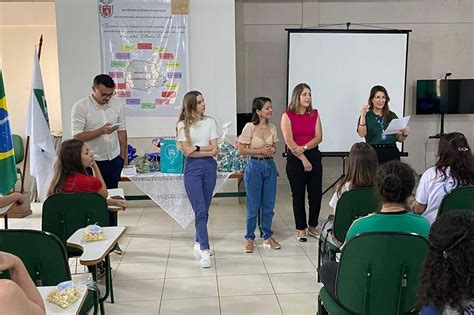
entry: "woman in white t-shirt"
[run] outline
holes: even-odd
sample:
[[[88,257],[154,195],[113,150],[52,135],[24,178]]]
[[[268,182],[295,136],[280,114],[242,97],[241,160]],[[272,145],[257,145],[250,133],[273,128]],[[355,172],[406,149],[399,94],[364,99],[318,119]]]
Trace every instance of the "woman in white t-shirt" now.
[[[414,208],[414,212],[422,215],[432,224],[436,219],[439,206],[444,196],[454,188],[459,186],[474,185],[474,158],[466,138],[462,133],[456,132],[445,134],[440,138],[438,150],[438,160],[435,166],[431,167],[424,172],[420,180],[416,193]]]
[[[333,208],[333,214],[328,217],[322,224],[322,235],[326,240],[335,246],[339,247],[343,244],[334,238],[332,231],[334,216],[337,204],[339,199],[343,193],[351,189],[361,187],[371,187],[375,186],[376,175],[378,167],[378,159],[376,151],[368,143],[360,142],[352,145],[348,158],[348,165],[347,174],[336,185],[335,191],[329,203],[330,207]]]
[[[200,259],[200,266],[204,268],[211,268],[211,257],[212,253],[209,245],[207,225],[208,219],[208,214],[217,177],[217,163],[213,157],[218,154],[217,145],[217,126],[214,119],[204,115],[206,105],[203,97],[201,93],[197,91],[191,91],[186,93],[183,99],[182,111],[177,124],[177,138],[178,144],[185,156],[184,179],[185,189],[195,214],[195,228],[196,242],[194,248],[194,252]]]

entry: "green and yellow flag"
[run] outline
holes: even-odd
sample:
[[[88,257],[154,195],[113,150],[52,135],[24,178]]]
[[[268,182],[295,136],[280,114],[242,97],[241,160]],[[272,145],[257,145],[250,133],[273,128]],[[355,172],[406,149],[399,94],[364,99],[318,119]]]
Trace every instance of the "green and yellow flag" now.
[[[0,69],[0,194],[5,195],[12,190],[17,180],[16,167],[13,145],[12,135],[10,127],[9,118],[2,75],[2,71]]]

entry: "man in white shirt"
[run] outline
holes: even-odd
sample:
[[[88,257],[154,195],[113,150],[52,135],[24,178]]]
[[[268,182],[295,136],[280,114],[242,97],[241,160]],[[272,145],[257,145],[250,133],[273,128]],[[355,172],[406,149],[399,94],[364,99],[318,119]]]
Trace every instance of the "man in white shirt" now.
[[[94,78],[92,89],[93,94],[79,101],[73,106],[71,115],[72,127],[72,133],[74,137],[87,143],[90,149],[94,154],[94,158],[99,168],[108,189],[117,188],[123,166],[127,161],[127,136],[123,106],[121,101],[115,97],[115,83],[109,75],[101,74]],[[109,223],[112,227],[117,225],[117,212],[109,212]],[[115,252],[121,254],[121,249]]]

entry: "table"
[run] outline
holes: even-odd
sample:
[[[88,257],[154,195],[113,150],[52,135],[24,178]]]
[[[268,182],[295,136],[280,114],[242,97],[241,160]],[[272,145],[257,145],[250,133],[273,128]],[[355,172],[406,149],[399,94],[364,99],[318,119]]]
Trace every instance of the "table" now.
[[[79,300],[74,303],[66,309],[61,308],[61,307],[51,303],[47,301],[47,297],[52,290],[56,288],[55,286],[44,286],[42,287],[37,287],[37,288],[41,295],[43,299],[45,306],[47,315],[66,314],[78,314],[87,296],[87,288],[83,287],[79,289],[80,295]]]
[[[83,252],[79,259],[80,264],[91,267],[92,269],[93,280],[97,283],[96,270],[96,266],[105,259],[107,271],[106,272],[106,293],[101,297],[96,293],[96,301],[99,301],[101,310],[101,314],[105,314],[103,302],[108,298],[110,292],[111,298],[111,302],[114,303],[113,294],[112,278],[111,275],[109,254],[122,235],[123,235],[127,227],[115,226],[113,227],[101,227],[105,235],[105,239],[100,241],[88,242],[83,241],[84,227],[78,230],[68,238],[67,243],[68,246],[74,247],[82,250]]]
[[[184,229],[194,220],[194,213],[190,204],[184,187],[183,174],[166,174],[159,172],[139,174],[134,176],[122,177],[121,181],[131,181],[144,193],[151,199],[169,215]],[[216,184],[213,195],[216,196],[218,191],[229,178],[233,178],[242,179],[243,173],[222,172],[218,172]],[[232,194],[232,197],[237,196]]]
[[[123,199],[125,199],[124,190],[121,188],[117,188],[113,189],[108,189],[108,198],[106,199],[109,199],[115,196],[118,196],[122,198]],[[110,205],[108,205],[108,210],[116,212],[121,210],[125,210],[126,209],[121,207]]]

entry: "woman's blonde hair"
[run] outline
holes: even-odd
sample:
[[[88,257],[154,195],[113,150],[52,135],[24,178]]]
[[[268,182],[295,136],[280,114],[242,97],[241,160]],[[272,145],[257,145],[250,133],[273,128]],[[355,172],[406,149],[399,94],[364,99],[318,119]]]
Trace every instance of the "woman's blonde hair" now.
[[[361,187],[374,187],[376,182],[376,174],[378,167],[378,161],[377,154],[373,148],[368,144],[363,142],[359,142],[352,145],[348,158],[348,167],[346,175],[340,180],[336,186],[336,191],[339,197],[342,195],[342,189],[347,181],[350,183],[350,189]]]
[[[197,112],[197,96],[203,96],[201,92],[194,90],[195,91],[190,91],[185,94],[183,98],[182,110],[177,123],[183,122],[184,126],[180,128],[184,130],[184,133],[186,138],[186,142],[189,146],[191,144],[190,131],[190,126],[194,123],[199,121],[202,119],[202,115]],[[180,131],[177,125],[176,130],[177,139]]]
[[[300,105],[300,97],[306,87],[311,93],[311,88],[305,83],[301,83],[296,86],[293,89],[291,101],[289,105],[289,110],[297,114],[297,110]],[[310,105],[306,108],[306,112],[307,114],[312,112],[312,103],[310,103]]]

